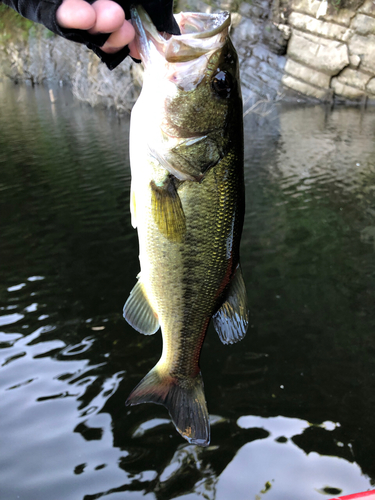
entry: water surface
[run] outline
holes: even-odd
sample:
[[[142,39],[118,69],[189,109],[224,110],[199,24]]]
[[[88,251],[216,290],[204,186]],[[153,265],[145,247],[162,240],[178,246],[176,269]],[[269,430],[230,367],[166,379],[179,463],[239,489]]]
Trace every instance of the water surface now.
[[[62,90],[54,90],[58,101],[51,105],[47,90],[0,83],[0,500],[110,500],[198,498],[217,499],[315,500],[371,489],[375,483],[375,112],[370,109],[280,108],[265,116],[250,114],[245,118],[247,207],[242,245],[242,265],[249,297],[251,324],[247,337],[236,346],[223,346],[211,328],[204,346],[201,363],[212,424],[211,446],[205,450],[188,444],[177,434],[165,408],[150,404],[127,408],[123,405],[128,394],[159,358],[161,347],[160,333],[148,338],[137,333],[122,319],[122,308],[139,272],[137,236],[130,223],[128,145],[129,118],[82,105]]]

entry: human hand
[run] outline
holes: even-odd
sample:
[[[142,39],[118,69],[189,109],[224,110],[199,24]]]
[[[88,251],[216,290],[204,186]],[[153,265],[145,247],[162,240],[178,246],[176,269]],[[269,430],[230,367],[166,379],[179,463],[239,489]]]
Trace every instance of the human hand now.
[[[85,30],[94,35],[101,33],[111,33],[107,40],[101,48],[102,51],[109,54],[117,52],[127,45],[129,45],[130,55],[137,59],[141,59],[134,43],[135,31],[131,23],[125,19],[125,13],[121,6],[112,0],[97,0],[91,5],[83,0],[64,0],[56,12],[56,19],[61,28]]]

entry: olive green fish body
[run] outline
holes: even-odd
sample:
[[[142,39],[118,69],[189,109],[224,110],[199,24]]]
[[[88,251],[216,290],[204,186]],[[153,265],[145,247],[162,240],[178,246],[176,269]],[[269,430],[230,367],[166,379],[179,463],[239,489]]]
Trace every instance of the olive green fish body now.
[[[173,242],[159,232],[150,207],[149,223],[144,235],[140,232],[142,281],[147,284],[148,296],[153,309],[157,312],[163,335],[164,350],[163,362],[169,365],[169,369],[188,376],[196,374],[200,348],[209,321],[219,306],[224,291],[229,284],[238,263],[238,248],[242,222],[238,193],[240,189],[240,180],[235,171],[226,169],[229,157],[221,162],[220,167],[210,170],[201,183],[185,181],[177,190],[185,216],[186,230],[182,242]],[[190,344],[189,349],[180,347]]]
[[[151,334],[161,327],[163,338],[163,352],[159,362],[129,396],[128,404],[152,402],[167,406],[177,430],[190,442],[202,445],[209,444],[209,422],[199,365],[200,352],[210,320],[214,317],[214,325],[224,343],[236,342],[244,337],[247,327],[246,293],[239,265],[239,246],[243,222],[244,204],[242,106],[238,80],[238,65],[234,49],[227,36],[227,16],[209,24],[208,37],[223,38],[203,55],[204,61],[198,61],[198,71],[192,63],[190,67],[196,81],[193,86],[186,75],[181,78],[177,52],[164,47],[163,60],[170,50],[174,55],[158,85],[159,74],[146,69],[144,87],[132,114],[131,134],[132,200],[132,220],[138,231],[141,270],[138,282],[124,308],[125,317],[139,332]],[[183,57],[191,62],[196,62],[195,52],[204,50],[196,43],[191,52],[184,46]],[[149,105],[156,84],[158,91]],[[218,76],[218,82],[212,82]]]

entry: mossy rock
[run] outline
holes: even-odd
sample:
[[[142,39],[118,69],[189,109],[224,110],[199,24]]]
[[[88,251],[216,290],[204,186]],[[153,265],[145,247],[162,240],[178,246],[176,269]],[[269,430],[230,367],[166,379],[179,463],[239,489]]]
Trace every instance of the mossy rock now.
[[[364,0],[328,0],[328,3],[334,7],[338,9],[346,9],[350,10],[355,11],[360,7],[361,7],[364,2]]]
[[[29,20],[28,20],[17,13],[12,9],[7,6],[0,4],[0,41],[17,40],[21,39],[26,40],[29,34],[30,29],[36,24]]]

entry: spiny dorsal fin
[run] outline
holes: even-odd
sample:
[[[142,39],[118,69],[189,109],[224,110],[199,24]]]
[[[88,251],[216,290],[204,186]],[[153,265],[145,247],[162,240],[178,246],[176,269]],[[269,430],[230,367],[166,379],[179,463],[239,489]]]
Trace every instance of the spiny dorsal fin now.
[[[184,238],[186,228],[185,221],[185,217],[179,196],[173,180],[171,178],[167,178],[161,186],[156,185],[154,181],[150,182],[152,197],[152,208],[154,219],[160,232],[172,242],[182,242]]]
[[[189,443],[204,446],[208,446],[210,441],[210,429],[208,412],[204,392],[203,381],[200,372],[193,378],[178,378],[168,373],[160,366],[156,365],[135,388],[126,401],[126,405],[135,405],[149,402],[164,405],[168,410],[174,424],[177,430]]]
[[[128,299],[125,304],[123,310],[123,315],[127,322],[137,331],[146,335],[153,335],[159,328],[159,324],[158,317],[149,304],[142,282],[139,280],[134,287],[131,292]]]
[[[246,290],[240,266],[238,265],[229,287],[226,299],[218,311],[213,316],[213,324],[218,334],[221,341],[225,344],[232,344],[242,340],[246,334],[248,323],[248,311]]]

